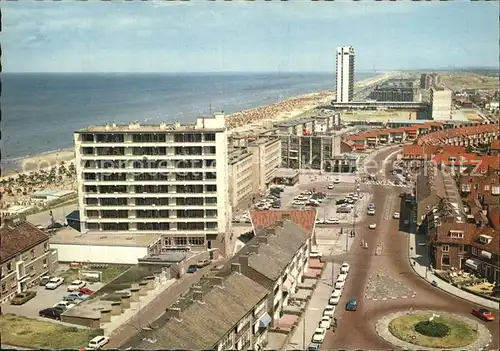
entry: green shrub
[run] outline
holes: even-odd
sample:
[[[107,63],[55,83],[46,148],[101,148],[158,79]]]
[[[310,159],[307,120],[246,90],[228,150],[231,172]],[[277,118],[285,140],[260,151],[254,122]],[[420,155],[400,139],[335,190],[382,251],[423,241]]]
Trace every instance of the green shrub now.
[[[430,337],[434,337],[441,338],[446,336],[450,333],[450,328],[445,324],[440,322],[432,321],[420,321],[414,326],[414,330],[419,333],[426,336]]]

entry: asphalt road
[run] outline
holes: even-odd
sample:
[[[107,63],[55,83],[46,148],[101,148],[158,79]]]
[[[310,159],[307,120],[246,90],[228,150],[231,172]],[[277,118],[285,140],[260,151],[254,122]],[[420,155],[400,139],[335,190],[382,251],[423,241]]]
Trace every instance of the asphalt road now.
[[[401,189],[382,186],[372,186],[371,190],[377,210],[376,215],[369,220],[377,222],[377,230],[368,230],[366,221],[359,224],[353,247],[347,257],[337,257],[338,261],[347,260],[351,266],[348,279],[336,314],[338,325],[336,332],[328,331],[322,349],[326,350],[337,349],[391,349],[395,347],[376,335],[375,327],[377,320],[385,315],[402,310],[430,309],[469,316],[475,305],[431,286],[413,271],[408,260],[408,229],[402,224],[404,219],[411,219],[411,205],[407,205],[399,196]],[[486,325],[492,336],[491,349],[499,349],[499,322],[488,323],[478,320],[477,322]],[[377,291],[384,291],[397,297],[384,301],[371,299],[376,293],[370,293],[366,286],[373,286],[375,280],[380,285]],[[358,310],[354,312],[346,312],[344,307],[348,299],[354,297],[358,300]],[[379,153],[375,158],[379,163],[394,150]],[[392,219],[392,214],[397,211],[402,213],[400,221]],[[363,248],[359,243],[364,238],[369,248]],[[386,169],[383,173],[388,176],[391,169]],[[416,295],[412,296],[407,291],[411,291]],[[398,298],[398,289],[402,291]],[[377,244],[382,248],[377,251]]]

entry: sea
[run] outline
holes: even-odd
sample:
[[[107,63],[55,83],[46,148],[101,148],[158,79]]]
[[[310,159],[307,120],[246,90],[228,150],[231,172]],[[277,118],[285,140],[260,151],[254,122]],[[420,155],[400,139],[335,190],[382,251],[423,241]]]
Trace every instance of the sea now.
[[[199,115],[207,115],[211,112],[223,111],[227,114],[255,107],[263,106],[302,94],[333,89],[335,82],[334,73],[203,73],[135,74],[115,73],[111,74],[87,73],[66,74],[38,73],[3,73],[1,83],[2,120],[1,125],[1,147],[2,167],[5,172],[23,158],[72,147],[74,131],[85,127],[109,122],[118,124],[136,121],[145,124],[155,124],[162,121],[188,123],[193,122]],[[373,77],[376,73],[361,73],[356,76],[357,81]]]

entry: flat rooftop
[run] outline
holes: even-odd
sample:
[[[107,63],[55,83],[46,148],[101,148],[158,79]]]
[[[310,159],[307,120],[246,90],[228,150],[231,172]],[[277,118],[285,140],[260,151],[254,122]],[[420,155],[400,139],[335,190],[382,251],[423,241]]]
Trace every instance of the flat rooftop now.
[[[313,122],[315,120],[312,118],[304,118],[300,119],[297,119],[281,123],[277,124],[278,127],[292,127],[301,124]]]
[[[74,317],[86,318],[91,319],[99,319],[101,316],[101,310],[111,310],[111,301],[92,300],[90,301],[84,301],[80,304],[73,307],[67,310],[63,314],[63,316]]]
[[[136,123],[132,123],[128,124],[111,124],[95,126],[91,126],[75,131],[75,133],[111,133],[115,132],[126,133],[134,133],[157,132],[182,132],[199,130],[202,131],[221,131],[225,128],[208,128],[202,127],[199,123],[185,124],[184,125],[177,123],[172,124],[162,123],[156,125],[148,124],[143,125]],[[210,119],[214,117],[201,117],[204,118]]]
[[[126,234],[100,233],[82,233],[70,227],[66,227],[57,231],[49,240],[50,244],[65,244],[88,245],[119,246],[147,247],[153,244],[159,240],[161,236],[160,234],[138,234],[140,233]]]
[[[246,148],[230,148],[228,152],[228,158],[229,164],[234,164],[240,161],[249,157],[252,157],[252,153],[248,152]]]

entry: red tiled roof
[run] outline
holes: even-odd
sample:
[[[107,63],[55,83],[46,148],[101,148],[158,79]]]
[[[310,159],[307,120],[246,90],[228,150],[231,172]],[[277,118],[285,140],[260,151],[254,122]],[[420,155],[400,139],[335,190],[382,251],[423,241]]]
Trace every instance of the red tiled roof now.
[[[473,236],[471,240],[471,245],[481,250],[485,250],[492,253],[500,254],[500,231],[495,229],[488,228],[484,228],[478,230]],[[490,243],[486,244],[481,243],[479,240],[480,235],[487,235],[492,237],[492,241]]]
[[[491,150],[500,150],[500,140],[498,139],[496,139],[491,142]]]
[[[500,207],[496,206],[489,206],[488,210],[487,215],[492,227],[495,229],[500,230]]]
[[[469,223],[459,223],[452,221],[449,222],[443,221],[440,226],[435,227],[436,231],[434,233],[431,237],[431,241],[442,244],[448,244],[446,243],[457,244],[469,244],[472,240],[472,238],[475,233],[477,229],[475,224]],[[450,230],[455,230],[463,232],[463,239],[456,238],[450,237]]]
[[[45,233],[28,222],[22,222],[16,226],[15,226],[8,222],[4,222],[2,227],[0,229],[0,251],[1,263],[5,262],[19,254],[20,254],[49,239]]]
[[[310,210],[289,210],[291,211],[283,210],[273,211],[259,210],[253,210],[250,215],[254,231],[258,229],[266,228],[272,225],[278,221],[282,220],[283,215],[289,215],[291,220],[297,224],[301,226],[307,230],[312,234],[313,229],[315,224],[316,214],[317,213],[315,209]]]

